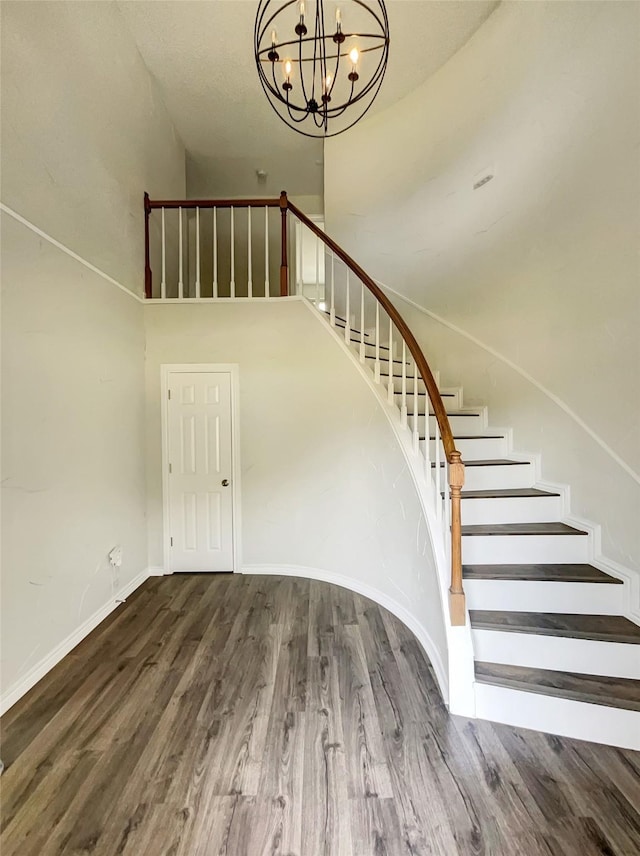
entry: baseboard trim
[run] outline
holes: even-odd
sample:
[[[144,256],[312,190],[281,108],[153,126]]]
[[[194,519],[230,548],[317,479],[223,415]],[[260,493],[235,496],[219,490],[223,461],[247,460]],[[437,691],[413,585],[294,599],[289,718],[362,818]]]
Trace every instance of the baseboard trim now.
[[[242,567],[241,574],[254,574],[301,577],[337,585],[369,598],[392,613],[411,630],[424,650],[432,665],[445,703],[449,703],[447,673],[438,650],[426,628],[404,607],[385,593],[365,583],[342,574],[313,567],[290,565],[249,564]]]
[[[0,700],[0,716],[4,714],[70,652],[112,612],[134,592],[152,574],[150,569],[145,569],[124,586],[105,604],[100,608],[35,665],[30,669],[28,673],[4,694]]]

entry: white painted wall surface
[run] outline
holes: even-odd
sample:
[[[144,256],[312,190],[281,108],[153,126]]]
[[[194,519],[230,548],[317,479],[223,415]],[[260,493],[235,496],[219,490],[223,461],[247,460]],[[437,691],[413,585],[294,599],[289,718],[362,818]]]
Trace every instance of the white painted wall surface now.
[[[640,486],[630,471],[640,473],[640,291],[638,284],[640,93],[640,6],[636,3],[502,3],[463,49],[421,87],[394,106],[326,144],[325,200],[327,230],[376,278],[487,345],[516,367],[416,312],[405,312],[417,324],[421,341],[448,383],[464,383],[467,399],[489,403],[492,424],[515,425],[515,447],[543,454],[543,477],[571,484],[571,512],[602,524],[602,550],[611,560],[640,569]],[[474,192],[473,184],[487,173],[495,178]],[[611,449],[624,463],[619,465],[603,447]]]
[[[10,2],[1,3],[2,143],[2,202],[139,294],[143,289],[144,227],[143,194],[146,189],[152,197],[183,198],[185,187],[185,152],[160,96],[115,3],[65,2]]]
[[[3,697],[12,697],[36,667],[146,569],[143,360],[144,340],[141,304],[7,215],[2,215],[2,571],[1,673]],[[106,555],[118,543],[123,548],[123,562],[118,574],[111,569]]]
[[[143,190],[184,194],[184,150],[114,3],[3,2],[0,8],[2,20],[2,203],[122,284],[122,290],[7,213],[2,215],[2,706],[15,700],[115,605],[115,595],[131,589],[146,573],[144,445],[144,334],[141,305],[126,289],[141,292],[143,281]],[[117,576],[110,570],[106,555],[117,543],[123,546],[123,564]]]
[[[434,561],[419,500],[397,440],[376,399],[347,356],[300,300],[278,302],[193,305],[149,305],[144,308],[146,330],[147,442],[149,565],[162,565],[162,494],[161,477],[160,366],[164,363],[238,363],[240,375],[240,428],[242,536],[242,566],[250,570],[305,568],[345,577],[356,587],[366,585],[409,612],[431,638],[441,677],[446,681],[447,659],[444,627]]]

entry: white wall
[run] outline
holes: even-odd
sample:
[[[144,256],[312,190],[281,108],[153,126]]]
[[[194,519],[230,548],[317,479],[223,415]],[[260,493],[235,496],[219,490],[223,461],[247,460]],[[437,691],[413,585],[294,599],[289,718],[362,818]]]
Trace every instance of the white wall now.
[[[157,89],[114,2],[11,2],[1,3],[2,24],[1,59],[2,85],[2,202],[134,291],[142,294],[144,283],[144,191],[157,198],[184,197],[185,185],[185,153]]]
[[[543,453],[543,477],[572,485],[572,512],[602,524],[603,553],[628,567],[640,568],[640,488],[635,475],[640,471],[640,322],[638,278],[640,94],[640,5],[626,2],[506,3],[499,7],[465,47],[419,89],[393,107],[326,144],[325,204],[327,229],[378,279],[482,342],[511,362],[517,370],[453,332],[415,313],[422,341],[449,382],[464,383],[467,398],[488,402],[493,424],[514,424],[516,448]],[[487,173],[494,179],[474,192],[473,184]]]
[[[160,365],[174,363],[238,363],[240,374],[240,396],[242,539],[243,567],[253,571],[280,566],[310,568],[345,577],[356,587],[366,585],[411,614],[433,641],[432,659],[445,684],[447,665],[445,635],[435,565],[418,497],[395,435],[374,396],[350,360],[318,320],[299,300],[273,302],[196,305],[149,305],[145,307],[146,340],[148,517],[150,565],[162,565],[162,498],[161,469]]]
[[[144,441],[144,334],[141,303],[15,217],[2,212],[2,706],[11,703],[51,666],[97,617],[115,605],[114,595],[135,583],[146,568]],[[140,290],[143,280],[141,197],[144,188],[184,194],[184,153],[152,83],[112,3],[2,3],[2,202],[130,289]],[[123,563],[118,575],[110,570],[106,555],[117,543],[123,546]]]

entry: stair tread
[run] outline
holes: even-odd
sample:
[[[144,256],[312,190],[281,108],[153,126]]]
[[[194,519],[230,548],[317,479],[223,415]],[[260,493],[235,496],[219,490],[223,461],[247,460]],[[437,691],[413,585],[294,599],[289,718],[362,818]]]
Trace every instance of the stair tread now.
[[[462,462],[468,467],[498,466],[523,465],[530,465],[529,461],[505,459],[490,459],[466,460],[466,459]],[[435,467],[435,462],[432,462],[430,466]],[[440,462],[440,466],[444,466],[444,462]]]
[[[592,675],[484,662],[475,662],[476,681],[483,683],[586,702],[631,710],[640,711],[640,681],[634,679]]]
[[[587,532],[561,522],[532,522],[462,525],[462,536],[472,536],[530,535],[587,535]]]
[[[488,434],[475,434],[471,435],[454,435],[454,440],[465,440],[488,439],[504,439],[504,435]],[[430,436],[430,440],[434,440],[437,438],[434,436]],[[424,437],[421,436],[420,439],[424,441]],[[447,394],[441,393],[442,396]]]
[[[636,644],[640,644],[640,627],[625,617],[617,615],[602,615],[480,610],[470,610],[470,620],[472,628],[478,630],[502,631],[589,640]]]
[[[534,488],[513,488],[511,489],[491,489],[462,491],[462,499],[508,498],[557,497],[561,494]],[[462,439],[457,437],[453,439]]]
[[[481,564],[463,565],[463,578],[471,580],[475,579],[482,580],[563,582],[578,582],[612,584],[623,584],[622,580],[613,577],[589,564],[550,564]]]

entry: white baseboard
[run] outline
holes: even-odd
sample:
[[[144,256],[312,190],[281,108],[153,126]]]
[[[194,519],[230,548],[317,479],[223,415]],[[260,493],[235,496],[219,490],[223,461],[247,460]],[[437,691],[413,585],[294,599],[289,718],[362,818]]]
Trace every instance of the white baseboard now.
[[[448,704],[449,698],[447,673],[440,654],[426,628],[405,608],[385,593],[365,583],[342,574],[311,567],[290,565],[251,564],[242,566],[241,573],[301,577],[330,583],[355,592],[369,598],[392,613],[411,630],[421,645],[433,667],[444,701]]]
[[[30,669],[28,673],[9,689],[0,700],[0,716],[8,710],[71,651],[151,575],[151,569],[145,569],[124,586],[104,605],[100,608],[35,665]]]
[[[148,577],[153,577],[164,576],[166,572],[162,567],[151,566],[147,570]]]

